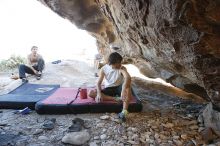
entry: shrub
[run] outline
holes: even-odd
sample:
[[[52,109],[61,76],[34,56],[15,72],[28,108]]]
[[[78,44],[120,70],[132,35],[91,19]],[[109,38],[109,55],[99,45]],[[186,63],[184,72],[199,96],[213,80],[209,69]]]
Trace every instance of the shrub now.
[[[3,71],[12,70],[17,68],[19,64],[26,64],[27,60],[23,57],[14,55],[12,55],[9,59],[0,61],[0,71]]]

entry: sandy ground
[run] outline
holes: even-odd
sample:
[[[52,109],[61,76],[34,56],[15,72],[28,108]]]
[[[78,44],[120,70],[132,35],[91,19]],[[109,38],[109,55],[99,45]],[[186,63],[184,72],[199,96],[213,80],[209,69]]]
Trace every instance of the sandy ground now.
[[[8,137],[12,136],[11,140],[8,140],[11,145],[24,145],[33,146],[43,145],[47,146],[58,145],[64,145],[61,141],[62,137],[66,134],[72,120],[77,117],[83,119],[90,129],[84,129],[90,134],[90,140],[83,145],[155,145],[182,145],[186,143],[203,143],[199,134],[203,126],[197,122],[197,118],[200,111],[204,105],[191,102],[192,101],[181,99],[198,99],[199,97],[166,84],[158,82],[158,80],[150,80],[133,77],[132,81],[136,91],[142,101],[144,107],[142,113],[130,113],[126,123],[120,123],[115,113],[109,114],[105,113],[101,114],[60,115],[38,115],[34,110],[31,114],[27,115],[14,114],[14,110],[0,110],[0,145],[7,145],[6,140],[2,140],[1,137],[8,136]],[[53,84],[59,84],[63,87],[95,86],[94,85],[97,79],[94,75],[94,70],[92,65],[84,62],[67,60],[59,64],[54,64],[48,63],[41,80],[37,81],[33,75],[28,77],[30,83]],[[1,73],[0,82],[0,91],[3,91],[12,81],[10,78],[10,72],[6,73]],[[56,118],[55,128],[51,130],[42,130],[42,123],[51,118]],[[134,68],[128,66],[130,74],[134,75]],[[103,121],[99,118],[106,114],[109,118]],[[117,129],[123,129],[121,134]]]
[[[94,76],[94,69],[92,68],[92,64],[89,64],[85,62],[80,61],[66,60],[58,64],[47,63],[44,71],[43,76],[41,80],[35,80],[37,79],[33,76],[28,75],[28,79],[30,83],[50,84],[59,84],[63,87],[76,87],[81,86],[85,84],[91,86],[89,85],[94,85],[96,79]],[[10,79],[10,73],[2,73],[0,79],[1,83],[0,84],[1,87],[4,86],[13,80]],[[14,73],[17,74],[17,70],[15,70]]]

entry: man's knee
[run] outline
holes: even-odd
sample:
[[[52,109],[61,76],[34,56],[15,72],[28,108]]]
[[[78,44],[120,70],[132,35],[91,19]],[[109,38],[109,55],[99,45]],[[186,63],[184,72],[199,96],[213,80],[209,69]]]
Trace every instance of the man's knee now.
[[[97,94],[97,91],[95,90],[90,90],[89,92],[89,96],[93,98],[95,98]]]
[[[38,62],[44,62],[44,59],[40,58],[39,57]]]
[[[38,65],[44,65],[45,64],[43,59],[39,59],[38,61]]]
[[[25,67],[25,65],[24,64],[20,64],[18,68],[19,68],[19,70],[26,68]]]
[[[38,66],[38,70],[41,71],[44,69],[45,65],[45,63],[43,59],[39,59],[38,61],[38,65],[36,66]]]

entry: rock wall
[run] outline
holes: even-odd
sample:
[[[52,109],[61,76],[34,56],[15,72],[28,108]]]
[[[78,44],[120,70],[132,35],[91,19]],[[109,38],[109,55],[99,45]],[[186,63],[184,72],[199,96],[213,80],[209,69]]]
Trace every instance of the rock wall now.
[[[219,112],[214,109],[213,108],[212,104],[211,103],[207,105],[202,114],[202,116],[201,114],[205,127],[208,127],[214,130],[217,135],[220,136],[220,112]]]
[[[125,61],[135,64],[144,75],[152,77],[160,77],[164,79],[178,87],[197,94],[213,102],[215,106],[220,108],[220,14],[220,0],[214,0],[211,1],[207,0],[39,0],[43,3],[64,18],[68,19],[81,29],[86,30],[96,37],[99,49],[104,49],[103,53],[106,57],[110,52],[114,51],[109,48],[110,45],[117,46],[121,49],[118,50],[125,58]]]

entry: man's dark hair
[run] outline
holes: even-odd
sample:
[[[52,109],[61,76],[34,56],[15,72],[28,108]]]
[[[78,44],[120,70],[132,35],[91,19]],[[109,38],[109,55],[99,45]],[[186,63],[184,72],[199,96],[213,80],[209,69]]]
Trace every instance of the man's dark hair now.
[[[108,64],[110,65],[120,63],[122,62],[123,58],[119,53],[115,52],[114,52],[110,54],[108,60]]]
[[[32,46],[31,50],[35,49],[33,48],[39,48],[36,46]]]

